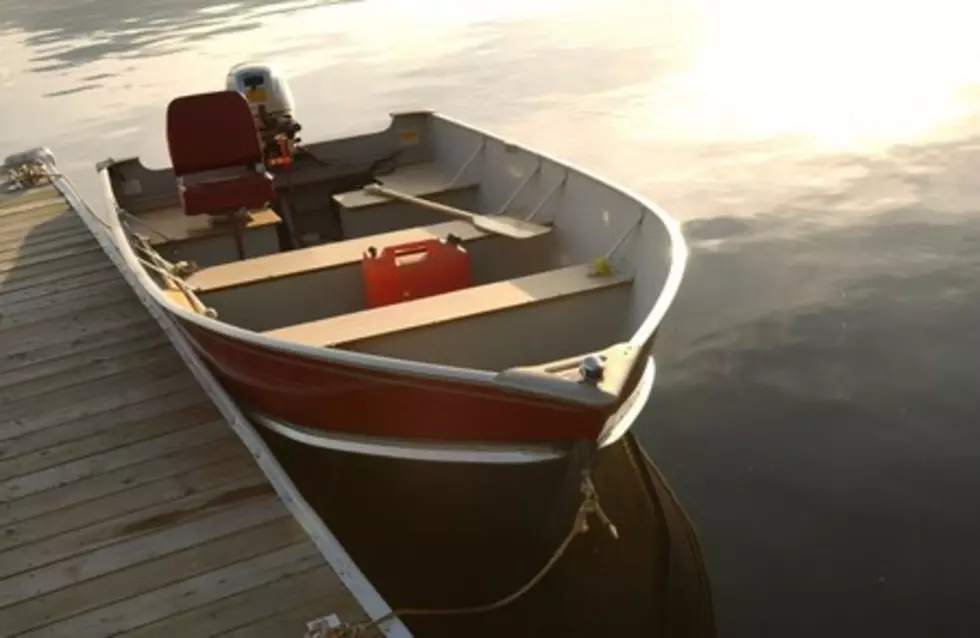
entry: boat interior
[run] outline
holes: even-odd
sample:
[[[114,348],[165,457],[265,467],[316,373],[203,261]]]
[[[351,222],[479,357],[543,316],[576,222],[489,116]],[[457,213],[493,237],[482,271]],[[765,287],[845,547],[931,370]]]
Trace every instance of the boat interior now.
[[[469,368],[499,370],[580,356],[628,340],[657,299],[668,265],[669,246],[664,233],[647,234],[643,208],[632,198],[556,162],[429,112],[395,114],[386,130],[307,145],[280,133],[270,145],[245,96],[231,90],[180,97],[167,107],[167,136],[172,168],[148,169],[136,158],[106,164],[106,173],[133,250],[170,300],[196,312],[278,340]]]

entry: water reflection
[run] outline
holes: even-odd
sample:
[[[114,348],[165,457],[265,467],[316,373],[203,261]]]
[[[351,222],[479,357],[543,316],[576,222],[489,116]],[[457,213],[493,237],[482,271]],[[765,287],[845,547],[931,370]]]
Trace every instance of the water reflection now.
[[[697,254],[662,348],[662,375],[644,439],[671,475],[679,477],[681,496],[696,504],[716,588],[720,623],[736,635],[962,635],[973,624],[969,591],[975,590],[980,561],[972,540],[980,529],[980,513],[971,504],[969,486],[980,483],[980,453],[975,426],[980,420],[974,385],[980,376],[980,333],[973,327],[980,312],[980,220],[975,202],[962,198],[975,188],[956,179],[980,167],[980,147],[972,137],[960,142],[901,146],[882,157],[840,156],[835,159],[853,175],[838,188],[800,192],[780,211],[749,218],[723,218],[687,224]],[[800,613],[814,604],[820,607],[801,632]]]
[[[187,49],[192,42],[218,35],[253,30],[262,25],[261,19],[272,15],[293,13],[340,0],[243,0],[222,4],[207,0],[162,0],[151,3],[108,0],[90,0],[82,6],[57,0],[8,0],[4,5],[4,14],[0,27],[29,32],[24,44],[34,50],[32,71],[38,73],[60,71],[108,57],[135,58],[166,55]]]

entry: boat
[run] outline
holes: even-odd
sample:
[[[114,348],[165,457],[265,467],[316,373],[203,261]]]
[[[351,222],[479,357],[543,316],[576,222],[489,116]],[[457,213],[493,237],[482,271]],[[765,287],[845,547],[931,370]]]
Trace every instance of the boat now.
[[[688,252],[679,223],[657,205],[575,166],[433,111],[392,112],[386,129],[311,143],[303,142],[292,94],[283,76],[271,65],[245,62],[230,69],[223,89],[173,98],[165,110],[170,167],[149,168],[137,157],[98,163],[108,205],[107,227],[127,269],[162,312],[166,313],[249,417],[270,430],[305,445],[383,457],[465,463],[534,463],[597,451],[623,438],[648,400],[655,380],[654,345],[658,330],[681,285]]]

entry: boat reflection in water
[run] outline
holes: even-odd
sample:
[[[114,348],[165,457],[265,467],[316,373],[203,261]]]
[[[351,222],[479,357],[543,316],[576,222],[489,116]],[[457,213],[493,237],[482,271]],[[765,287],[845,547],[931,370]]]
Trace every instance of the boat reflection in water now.
[[[447,464],[388,459],[311,448],[266,431],[266,439],[279,457],[288,459],[291,477],[392,608],[458,608],[495,602],[525,585],[544,565],[568,531],[577,508],[578,480],[568,460],[497,467],[491,474],[467,464]],[[508,606],[481,615],[405,616],[401,618],[418,638],[465,636],[469,638],[639,636],[711,638],[716,635],[710,587],[694,528],[668,486],[631,435],[600,451],[592,476],[602,506],[620,536],[617,540],[592,516],[589,531],[576,537],[548,574],[532,589]]]

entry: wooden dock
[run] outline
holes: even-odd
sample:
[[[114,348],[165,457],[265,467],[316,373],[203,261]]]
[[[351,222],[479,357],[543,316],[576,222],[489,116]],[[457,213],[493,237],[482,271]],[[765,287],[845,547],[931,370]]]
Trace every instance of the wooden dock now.
[[[92,232],[58,190],[50,186],[0,198],[0,637],[202,636],[303,637],[310,619],[335,614],[344,622],[361,620],[388,609],[376,594],[330,537],[316,532],[322,522],[293,517],[306,501],[283,492],[288,477],[270,486],[269,459],[246,444],[215,404],[97,241]],[[408,636],[400,622],[388,635]]]

